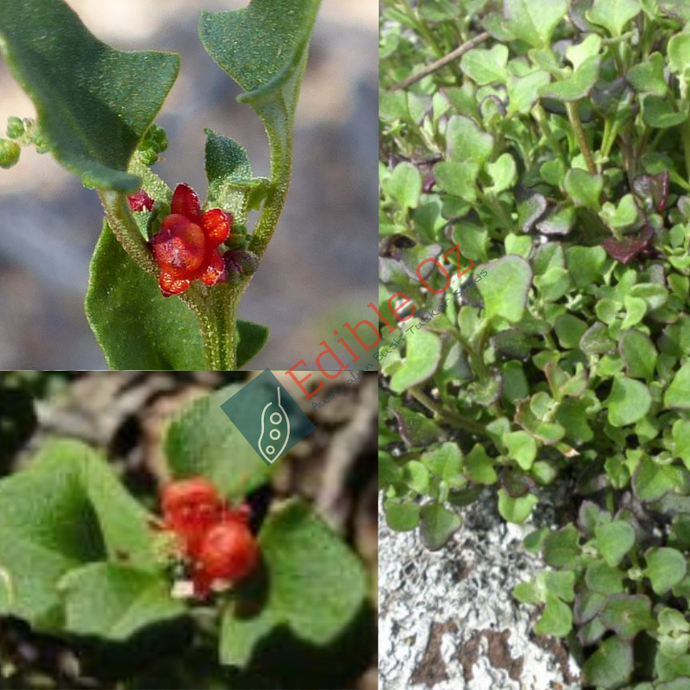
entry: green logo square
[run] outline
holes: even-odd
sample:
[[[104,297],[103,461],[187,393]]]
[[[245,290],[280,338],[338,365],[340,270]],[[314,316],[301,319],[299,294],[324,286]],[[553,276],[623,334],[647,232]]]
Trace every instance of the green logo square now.
[[[268,368],[222,404],[221,408],[256,451],[267,465],[271,464],[316,428]]]

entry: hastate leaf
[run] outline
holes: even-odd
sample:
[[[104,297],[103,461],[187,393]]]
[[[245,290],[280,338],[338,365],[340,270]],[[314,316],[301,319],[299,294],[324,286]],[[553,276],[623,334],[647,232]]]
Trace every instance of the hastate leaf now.
[[[288,625],[297,636],[310,643],[322,645],[331,641],[352,622],[363,603],[366,595],[366,580],[361,563],[338,535],[303,502],[291,502],[268,517],[259,536],[262,554],[267,572],[267,595],[265,604],[252,615],[244,615],[234,605],[227,608],[223,620],[220,647],[221,662],[228,664],[243,664],[250,658],[253,646],[277,624]]]
[[[252,0],[247,7],[237,10],[215,13],[202,12],[199,23],[199,34],[204,47],[214,61],[234,79],[246,92],[237,98],[252,106],[281,141],[286,146],[296,105],[302,75],[306,64],[309,42],[320,0]]]
[[[60,0],[4,0],[0,6],[0,48],[14,76],[33,101],[37,111],[39,128],[55,158],[69,170],[80,176],[86,185],[132,193],[141,185],[138,177],[127,172],[128,164],[139,143],[161,107],[176,78],[179,67],[179,55],[153,51],[122,51],[114,49],[94,37],[69,6]]]

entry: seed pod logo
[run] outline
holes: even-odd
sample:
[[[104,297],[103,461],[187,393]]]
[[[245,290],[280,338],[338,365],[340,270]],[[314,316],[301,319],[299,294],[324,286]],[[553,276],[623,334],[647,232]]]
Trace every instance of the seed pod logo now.
[[[290,435],[290,423],[286,410],[281,406],[280,389],[278,386],[277,391],[277,410],[274,406],[274,402],[269,402],[263,409],[261,419],[261,433],[258,442],[259,449],[264,458],[268,463],[272,463],[276,459],[282,454],[288,442]],[[263,443],[267,427],[269,439],[265,447]],[[284,439],[279,450],[275,450],[282,439]],[[281,429],[284,423],[285,429]]]

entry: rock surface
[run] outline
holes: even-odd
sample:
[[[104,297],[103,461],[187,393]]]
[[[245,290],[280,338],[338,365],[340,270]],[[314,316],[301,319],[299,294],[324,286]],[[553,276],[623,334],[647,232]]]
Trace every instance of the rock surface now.
[[[379,666],[381,690],[503,690],[575,690],[580,687],[578,666],[560,640],[536,637],[531,631],[538,614],[534,607],[521,605],[511,596],[512,589],[518,582],[532,578],[546,566],[539,557],[523,552],[521,540],[532,527],[506,524],[497,513],[494,499],[488,494],[473,506],[464,510],[464,524],[445,549],[435,552],[426,551],[416,532],[398,533],[389,530],[379,503]]]

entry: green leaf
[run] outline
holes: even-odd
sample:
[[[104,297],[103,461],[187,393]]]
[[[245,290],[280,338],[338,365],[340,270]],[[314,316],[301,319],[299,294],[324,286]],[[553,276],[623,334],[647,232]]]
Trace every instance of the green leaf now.
[[[582,288],[592,284],[601,274],[602,269],[606,261],[606,252],[601,246],[591,247],[572,246],[566,250],[566,261],[567,267],[576,286]]]
[[[451,486],[465,486],[466,482],[462,474],[463,456],[457,444],[452,442],[445,442],[422,454],[422,462],[435,474],[440,477]]]
[[[645,455],[641,459],[633,475],[632,483],[635,493],[640,500],[649,502],[657,500],[675,488],[678,479],[677,470],[673,466],[656,464],[651,458]]]
[[[430,482],[430,473],[426,466],[422,463],[415,460],[411,460],[402,467],[402,480],[411,488],[418,493],[422,494],[427,492]]]
[[[407,336],[406,355],[402,365],[395,373],[391,379],[390,386],[393,391],[400,393],[429,379],[437,370],[441,356],[441,342],[439,336],[425,328],[411,328]]]
[[[152,534],[148,526],[146,513],[123,489],[101,457],[86,445],[73,441],[54,441],[45,445],[26,470],[4,480],[0,485],[0,504],[4,507],[0,517],[0,565],[7,591],[7,599],[0,599],[0,611],[25,619],[38,629],[55,630],[62,625],[61,599],[55,585],[62,576],[74,568],[110,557],[131,559],[134,564],[149,569],[155,568],[151,550]]]
[[[617,520],[606,524],[597,526],[595,530],[597,549],[608,565],[612,567],[617,566],[635,543],[635,529],[628,523],[621,520]]]
[[[446,138],[447,156],[450,161],[461,162],[473,161],[481,167],[489,158],[493,150],[494,141],[492,135],[483,131],[475,121],[466,116],[456,115],[449,119],[446,130]]]
[[[615,427],[620,427],[637,422],[645,416],[651,407],[651,396],[647,387],[641,382],[619,375],[614,378],[613,385],[609,396],[604,403],[608,408],[608,415],[609,423]]]
[[[306,504],[297,501],[287,504],[268,516],[258,537],[267,573],[267,595],[265,603],[259,610],[243,611],[241,598],[235,606],[230,605],[224,613],[221,630],[220,656],[222,664],[245,665],[250,658],[253,647],[277,625],[287,625],[297,637],[309,643],[322,646],[332,641],[353,621],[363,604],[367,591],[365,574],[360,561],[340,537]]]
[[[545,86],[550,83],[551,77],[548,72],[542,70],[538,70],[522,77],[510,76],[508,82],[508,90],[509,102],[507,115],[511,116],[515,114],[527,114],[538,100],[540,88]]]
[[[640,13],[641,7],[639,0],[594,0],[592,7],[586,14],[587,19],[593,23],[602,26],[607,29],[612,36],[616,37],[621,36],[626,25],[630,21]]]
[[[585,581],[587,588],[593,592],[603,594],[613,594],[623,592],[623,574],[618,568],[612,567],[602,561],[598,561],[588,566],[585,575]]]
[[[528,471],[531,467],[536,457],[537,449],[536,442],[532,436],[523,431],[515,431],[507,434],[502,438],[508,449],[509,455],[523,470]]]
[[[420,521],[420,507],[414,502],[407,500],[402,500],[390,498],[384,501],[384,510],[388,526],[395,531],[410,531],[416,528]]]
[[[556,597],[549,594],[546,598],[546,605],[540,618],[535,625],[534,630],[537,635],[551,635],[555,637],[566,637],[570,632],[572,628],[572,615],[571,608]]]
[[[617,688],[627,683],[633,671],[634,666],[632,644],[614,636],[603,641],[597,650],[585,663],[583,667],[583,682],[588,685],[604,688],[606,690]]]
[[[232,139],[218,134],[207,128],[205,132],[207,137],[205,149],[205,166],[208,183],[208,197],[206,209],[221,208],[232,213],[235,223],[245,226],[249,209],[259,207],[261,201],[269,191],[269,181],[265,178],[254,178],[246,150],[238,143]]]
[[[632,329],[624,332],[621,336],[619,343],[619,351],[625,362],[627,369],[626,371],[627,375],[633,378],[641,378],[651,382],[653,377],[658,355],[655,347],[647,335],[636,329]]]
[[[468,161],[463,163],[457,162],[444,161],[437,164],[434,168],[434,173],[437,182],[440,188],[449,194],[459,197],[464,200],[471,203],[475,202],[477,197],[476,186],[476,181],[479,170],[478,164],[473,161]]]
[[[630,640],[643,630],[650,629],[655,626],[655,620],[651,613],[651,602],[648,597],[641,595],[632,596],[621,593],[610,596],[599,616],[602,623],[608,628],[615,631],[622,639]]]
[[[58,588],[64,595],[66,616],[65,629],[78,635],[91,635],[112,641],[123,641],[147,626],[182,616],[186,612],[186,608],[181,601],[172,598],[170,593],[171,583],[163,576],[138,570],[128,565],[105,563],[95,563],[70,571],[59,581]]]
[[[582,169],[574,168],[567,172],[564,183],[566,191],[574,202],[576,206],[581,207],[588,208],[596,212],[601,208],[600,199],[603,188],[603,179],[601,175],[594,175]]]
[[[669,67],[671,72],[682,75],[690,65],[690,36],[684,33],[680,33],[673,36],[668,43],[668,53]]]
[[[201,335],[196,317],[177,296],[163,298],[155,277],[142,270],[124,250],[105,222],[91,262],[89,283],[85,304],[86,316],[110,368],[116,370],[205,370]]]
[[[566,49],[566,57],[572,64],[575,70],[588,59],[599,54],[602,43],[601,37],[595,34],[589,34],[579,43],[571,45]]]
[[[668,88],[664,74],[664,58],[660,53],[656,52],[648,57],[645,62],[635,65],[627,72],[626,79],[633,87],[637,91],[641,93],[648,93],[660,97],[665,96]]]
[[[390,176],[382,181],[382,188],[404,210],[417,207],[422,189],[422,180],[421,175],[417,167],[410,163],[406,162],[402,162],[395,166]]]
[[[490,485],[496,483],[498,477],[494,468],[495,460],[488,455],[485,448],[479,444],[475,445],[465,459],[465,471],[469,479],[480,484]]]
[[[539,95],[543,98],[551,98],[557,100],[568,102],[573,102],[588,96],[595,85],[597,81],[601,64],[601,58],[596,55],[584,61],[571,75],[560,81],[544,86],[539,89]]]
[[[223,411],[220,406],[241,389],[242,385],[230,385],[198,399],[185,408],[180,415],[169,424],[164,441],[164,450],[174,477],[202,475],[212,480],[224,494],[234,497],[241,496],[266,482],[270,469]]]
[[[553,567],[570,569],[575,568],[579,559],[580,549],[578,544],[579,536],[577,529],[571,525],[569,525],[559,530],[551,533],[544,539],[543,554],[545,562]]]
[[[474,49],[466,53],[462,57],[460,65],[462,71],[480,86],[496,83],[505,83],[507,74],[507,64],[509,53],[508,48],[500,43],[489,49]]]
[[[391,397],[389,403],[389,408],[395,417],[398,426],[398,430],[403,441],[410,447],[424,447],[436,441],[441,433],[440,429],[435,421],[420,413],[408,408],[400,397]]]
[[[431,503],[421,507],[421,528],[420,533],[425,546],[430,550],[437,550],[442,548],[449,540],[454,533],[460,528],[462,521],[460,517],[455,513],[445,508],[440,503]]]
[[[506,521],[518,524],[522,523],[531,515],[532,510],[539,500],[534,494],[528,493],[523,496],[517,497],[512,497],[503,489],[499,489],[498,496],[498,509],[500,514]]]
[[[512,156],[508,153],[504,153],[493,163],[487,164],[487,170],[493,181],[493,186],[489,189],[492,193],[497,194],[514,186],[517,178],[517,170],[515,162]]]
[[[680,102],[680,110],[676,110],[672,103],[665,98],[660,97],[653,95],[647,95],[642,100],[642,116],[643,122],[651,127],[663,129],[664,128],[671,128],[683,123],[687,120],[689,112],[689,107],[686,101]]]
[[[574,588],[576,580],[576,576],[574,572],[570,571],[544,571],[537,576],[543,583],[543,587],[546,592],[566,602],[573,602],[574,598]]]
[[[676,373],[664,396],[664,405],[668,407],[686,410],[690,409],[690,362],[683,365]]]
[[[236,364],[238,368],[244,367],[248,363],[261,351],[266,344],[269,334],[269,327],[249,321],[237,319],[237,328],[238,342],[236,356]]]
[[[578,347],[581,339],[585,332],[587,327],[585,323],[576,317],[566,314],[557,318],[554,327],[555,332],[562,348],[567,349],[572,349]]]
[[[392,455],[384,450],[378,450],[378,472],[377,474],[379,490],[383,489],[392,484],[401,480],[401,472]]]
[[[3,0],[0,10],[0,48],[13,75],[33,101],[38,115],[38,127],[49,148],[59,162],[89,186],[131,193],[139,189],[140,179],[127,172],[130,159],[162,105],[176,78],[179,67],[179,55],[153,51],[122,51],[113,49],[93,36],[69,7],[59,0]]]
[[[532,281],[533,273],[529,263],[522,258],[514,255],[509,255],[483,266],[483,270],[488,274],[477,285],[485,304],[486,317],[491,318],[495,316],[502,317],[513,323],[519,322],[522,318],[526,308],[528,294]]]
[[[518,38],[532,46],[538,48],[547,46],[556,27],[563,18],[567,10],[567,4],[565,0],[504,0],[504,12],[507,28]]]
[[[199,21],[199,34],[204,47],[213,60],[245,90],[237,99],[249,104],[264,122],[274,143],[284,149],[288,148],[300,84],[307,60],[309,41],[321,0],[252,0],[247,7],[237,10],[215,13],[202,12]]]
[[[680,458],[690,471],[690,421],[680,419],[675,421],[672,428],[673,448],[674,456]]]
[[[663,594],[682,581],[686,574],[687,568],[685,557],[681,552],[671,548],[651,548],[645,555],[647,566],[644,572],[650,581],[654,592],[658,595]]]

